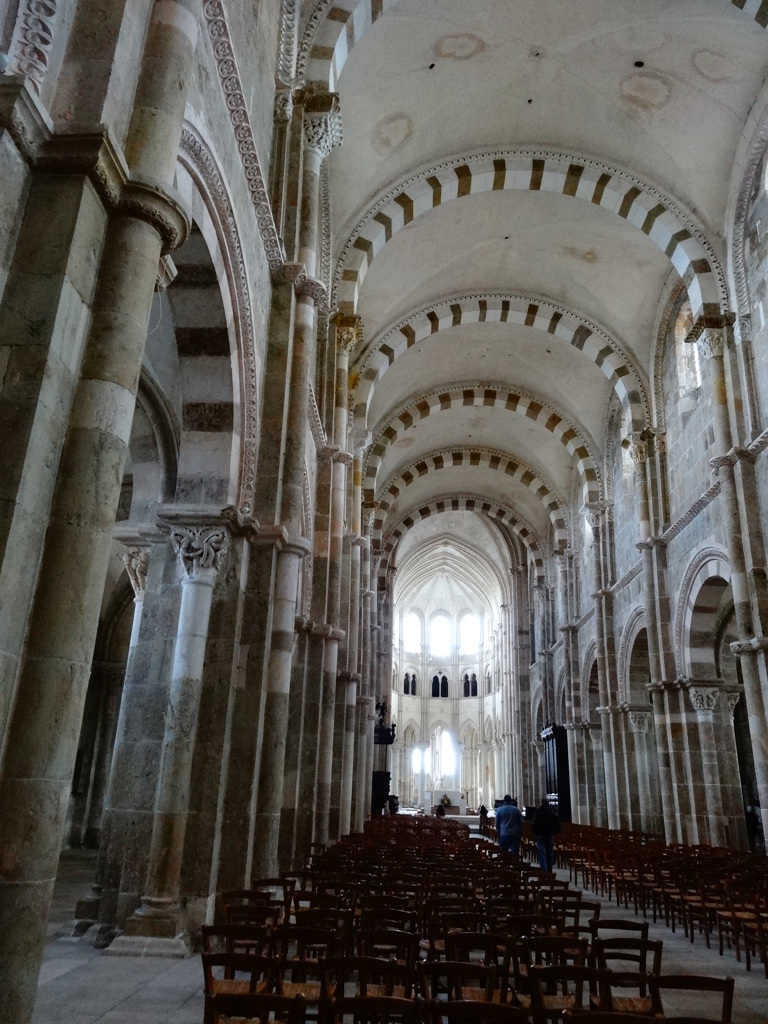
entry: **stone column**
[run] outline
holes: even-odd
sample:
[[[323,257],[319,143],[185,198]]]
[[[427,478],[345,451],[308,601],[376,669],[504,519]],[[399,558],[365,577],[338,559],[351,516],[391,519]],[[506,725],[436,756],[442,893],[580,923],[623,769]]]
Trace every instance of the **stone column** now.
[[[634,742],[636,791],[639,805],[634,809],[639,817],[640,830],[644,833],[651,833],[656,831],[651,792],[651,782],[649,768],[647,737],[651,722],[651,712],[628,710],[629,725]],[[636,826],[633,817],[633,828]]]
[[[281,507],[282,523],[288,537],[277,557],[263,729],[254,829],[252,868],[255,877],[273,877],[279,869],[278,852],[288,714],[288,705],[301,560],[310,546],[301,538],[307,426],[314,349],[316,340],[316,305],[325,301],[325,287],[315,277],[318,248],[317,240],[321,162],[342,139],[337,95],[307,92],[301,99],[303,138],[299,238],[296,264],[286,265],[286,273],[293,276],[297,295],[290,374],[290,390],[286,423]]]
[[[708,360],[713,393],[712,402],[716,449],[722,454],[710,463],[721,484],[720,500],[723,506],[724,529],[731,566],[731,583],[738,640],[730,646],[740,660],[764,833],[768,835],[768,733],[765,728],[767,712],[766,654],[768,639],[760,635],[761,623],[754,620],[746,566],[743,525],[734,471],[740,452],[732,448],[724,358],[725,345],[732,339],[733,313],[724,314],[717,326],[709,327],[702,333],[698,341],[700,352]]]
[[[198,36],[193,0],[166,0],[153,8],[126,149],[127,164],[134,178],[124,184],[105,239],[92,315],[60,463],[26,642],[26,655],[18,683],[15,712],[9,726],[0,796],[0,809],[6,852],[16,866],[13,878],[0,882],[0,977],[5,995],[0,1021],[26,1021],[31,1013],[58,856],[100,606],[153,293],[161,255],[182,243],[189,221],[169,192],[181,133],[187,84]],[[77,600],[61,601],[61,580],[68,578],[73,563],[79,566]]]
[[[703,791],[697,803],[697,812],[707,820],[709,833],[708,840],[712,846],[727,846],[725,817],[723,811],[714,724],[714,713],[717,706],[719,695],[719,687],[694,685],[688,689],[688,695],[697,717],[701,751],[701,760],[703,775]]]
[[[604,599],[607,592],[603,584],[601,549],[601,520],[603,509],[602,503],[591,503],[587,509],[587,520],[593,532],[592,566],[594,591],[592,595],[595,603],[596,659],[597,663],[600,705],[598,712],[600,716],[603,739],[601,746],[604,762],[602,777],[605,790],[605,804],[607,812],[607,823],[610,828],[618,828],[618,804],[615,774],[615,759],[613,755],[612,726],[610,711],[610,676],[607,655],[604,612]]]
[[[189,525],[171,524],[171,541],[182,568],[181,598],[171,674],[171,684],[162,745],[147,876],[141,906],[126,923],[126,933],[109,947],[109,952],[118,955],[143,949],[146,938],[152,938],[153,955],[187,955],[187,948],[183,936],[184,924],[180,902],[180,877],[186,830],[192,768],[202,687],[208,625],[214,586],[228,538],[227,530],[218,522],[192,526],[195,520],[187,515]]]

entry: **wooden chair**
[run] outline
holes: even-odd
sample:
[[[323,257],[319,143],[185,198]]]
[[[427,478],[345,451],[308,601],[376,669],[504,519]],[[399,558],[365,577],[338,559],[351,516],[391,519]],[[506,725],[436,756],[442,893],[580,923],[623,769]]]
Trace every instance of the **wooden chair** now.
[[[485,1002],[506,1002],[506,994],[501,998],[499,984],[499,971],[496,965],[488,965],[471,962],[442,960],[440,961],[422,961],[418,966],[419,987],[425,1001],[427,1012],[431,1013],[432,1004],[439,1003],[441,1007],[446,1000],[467,1000]]]
[[[443,1021],[447,1024],[528,1024],[529,1020],[527,1011],[509,1004],[485,1002],[479,1002],[471,1000],[454,1000],[446,1002],[442,1002],[434,1007],[432,1020],[433,1024],[439,1024]]]
[[[217,997],[224,995],[266,993],[274,990],[276,961],[268,956],[239,953],[217,952],[202,952],[205,1003],[204,1014],[205,1024],[212,1024],[214,1017],[214,1003]]]
[[[590,997],[599,995],[601,1005],[607,1010],[611,1009],[610,972],[588,967],[564,963],[559,965],[532,967],[530,971],[531,987],[531,1005],[533,1024],[545,1024],[549,1021],[557,1021],[564,1018],[565,1010],[574,1014],[590,1009]]]
[[[713,1004],[717,1002],[713,997],[720,996],[719,1016],[710,1016],[706,1018],[719,1024],[731,1024],[732,1016],[734,985],[734,977],[719,978],[695,975],[662,975],[656,978],[650,978],[649,983],[654,1003],[653,1007],[655,1013],[664,1015],[664,1019],[674,1015],[674,995],[684,991],[686,1007],[694,1000],[701,1003],[703,1009],[708,1012],[714,1009]]]
[[[365,957],[353,955],[325,959],[323,966],[326,979],[326,991],[331,999],[355,996],[394,996],[400,998],[411,998],[413,991],[413,980],[412,973],[398,965],[396,961],[375,957]]]
[[[645,939],[617,938],[598,939],[593,944],[591,953],[595,966],[611,971],[611,1004],[614,1011],[647,1015],[653,1013],[653,1000],[649,987],[649,977],[660,977],[663,942]],[[594,1009],[600,1010],[599,997],[591,1001]]]
[[[272,938],[272,952],[286,961],[295,959],[304,960],[309,959],[314,960],[337,955],[342,951],[339,949],[340,941],[336,930],[304,927],[295,925],[284,925],[274,931]]]
[[[331,1004],[331,1017],[333,1024],[422,1024],[424,1011],[423,1002],[419,999],[403,999],[392,997],[356,996],[334,999]]]
[[[419,933],[405,931],[398,929],[377,928],[360,931],[356,938],[358,945],[358,954],[362,956],[379,957],[396,960],[397,963],[414,972],[419,953]]]
[[[202,925],[202,935],[203,953],[210,953],[219,952],[230,953],[242,952],[258,955],[266,955],[270,952],[271,936],[268,928],[262,925],[245,924]]]
[[[288,998],[270,994],[230,994],[217,996],[212,1005],[212,1024],[229,1024],[236,1021],[240,1024],[266,1024],[271,1021],[284,1021],[288,1024],[305,1024],[305,1001],[300,997]]]

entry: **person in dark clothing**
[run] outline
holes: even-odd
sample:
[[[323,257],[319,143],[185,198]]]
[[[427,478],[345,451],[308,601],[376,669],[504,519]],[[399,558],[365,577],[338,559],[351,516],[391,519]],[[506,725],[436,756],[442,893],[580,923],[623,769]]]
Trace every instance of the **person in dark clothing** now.
[[[523,818],[516,801],[508,793],[504,798],[503,805],[496,810],[496,827],[498,834],[500,848],[505,852],[509,852],[516,856],[519,854],[519,848],[524,826]]]
[[[547,797],[545,796],[535,814],[532,823],[532,828],[537,841],[539,863],[542,868],[550,872],[553,870],[553,837],[560,831],[561,825],[557,814],[551,806]]]

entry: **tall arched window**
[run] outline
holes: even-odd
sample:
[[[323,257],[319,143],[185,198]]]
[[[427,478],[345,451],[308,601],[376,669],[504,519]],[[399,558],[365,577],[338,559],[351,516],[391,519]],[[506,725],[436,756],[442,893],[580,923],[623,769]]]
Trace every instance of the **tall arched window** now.
[[[436,615],[430,622],[429,646],[431,656],[436,659],[450,656],[451,652],[451,622],[447,615]]]
[[[440,680],[438,675],[434,675],[432,679],[432,697],[440,697]]]
[[[448,682],[447,678],[444,674],[441,679],[441,691],[440,693],[441,697],[446,698],[448,697]]]
[[[403,644],[405,651],[409,652],[420,653],[422,647],[421,622],[418,615],[412,612],[406,615],[403,621]]]
[[[459,635],[460,637],[460,655],[473,655],[477,653],[480,645],[480,623],[477,616],[473,614],[466,614],[461,618]]]

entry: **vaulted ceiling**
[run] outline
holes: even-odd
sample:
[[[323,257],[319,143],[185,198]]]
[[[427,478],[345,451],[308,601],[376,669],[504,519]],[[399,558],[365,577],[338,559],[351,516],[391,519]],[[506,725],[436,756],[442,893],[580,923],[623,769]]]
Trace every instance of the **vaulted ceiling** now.
[[[726,305],[727,224],[743,169],[738,165],[765,74],[768,48],[762,5],[751,0],[410,0],[323,0],[304,11],[321,13],[305,32],[306,77],[339,92],[345,144],[332,152],[329,174],[333,245],[334,301],[342,310],[362,316],[365,337],[351,360],[357,433],[372,437],[365,468],[365,499],[378,505],[375,528],[382,541],[453,499],[475,497],[502,508],[530,550],[551,551],[566,540],[570,510],[600,495],[607,408],[614,393],[636,429],[653,423],[653,356],[657,323],[674,285],[683,282],[695,312]],[[477,541],[478,509],[444,520],[457,545],[446,550],[447,559]]]

